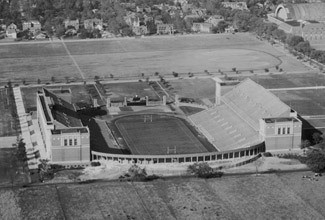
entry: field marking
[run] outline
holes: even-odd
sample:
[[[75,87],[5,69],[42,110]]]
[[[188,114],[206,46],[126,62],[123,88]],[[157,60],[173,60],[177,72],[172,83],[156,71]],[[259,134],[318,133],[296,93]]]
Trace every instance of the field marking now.
[[[74,58],[71,54],[66,45],[64,41],[61,39],[61,41],[68,55],[72,60],[74,64],[78,70],[78,71],[84,81],[86,79],[83,72],[82,71]]]
[[[269,91],[279,91],[294,90],[314,90],[321,89],[325,89],[325,86],[313,86],[309,87],[301,87],[285,88],[280,88],[266,89]]]
[[[121,134],[122,136],[122,137],[128,146],[129,150],[134,154],[132,151],[134,149],[137,153],[137,155],[141,155],[137,148],[136,149],[136,144],[134,144],[134,142],[133,142],[123,124],[123,123],[121,124],[120,122],[119,127],[116,123],[116,126]],[[124,137],[124,133],[126,137],[125,139]],[[129,142],[131,142],[132,144],[131,146]],[[122,131],[124,132],[121,132]],[[131,147],[132,146],[132,149]]]

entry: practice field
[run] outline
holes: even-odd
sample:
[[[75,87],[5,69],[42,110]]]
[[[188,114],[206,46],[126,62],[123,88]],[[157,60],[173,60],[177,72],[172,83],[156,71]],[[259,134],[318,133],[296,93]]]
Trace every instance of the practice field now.
[[[124,99],[124,97],[130,98],[131,97],[137,96],[142,97],[148,96],[149,100],[160,100],[160,98],[153,88],[145,82],[130,82],[128,83],[115,83],[101,84],[105,92],[104,96],[111,99],[111,101],[118,101],[122,102]]]
[[[187,126],[183,120],[170,116],[149,114],[147,115],[136,115],[123,117],[116,120],[115,124],[132,153],[138,155],[156,155],[177,154],[200,153],[212,151],[217,151],[210,145],[201,143],[196,134]]]
[[[4,89],[0,89],[0,113],[1,111],[0,118],[0,137],[5,136],[16,136],[19,129],[19,124],[18,119],[16,114],[16,110],[15,103],[13,95],[12,90],[6,88]]]
[[[49,82],[52,76],[63,81],[65,77],[74,78],[84,78],[92,79],[96,76],[103,77],[121,77],[138,76],[144,73],[146,77],[151,76],[156,72],[163,74],[170,74],[174,71],[181,73],[210,71],[215,73],[219,70],[228,71],[235,67],[238,71],[247,70],[255,70],[262,71],[266,68],[272,69],[277,65],[286,70],[294,71],[307,69],[298,61],[289,57],[265,42],[260,41],[248,34],[237,34],[233,35],[221,34],[217,35],[189,35],[181,36],[149,37],[137,39],[131,38],[125,38],[105,40],[93,40],[58,42],[50,42],[7,44],[2,44],[0,48],[0,81],[6,82],[10,79],[21,83],[24,79],[28,81],[35,81],[39,78],[44,82]]]
[[[285,88],[304,87],[325,86],[325,76],[324,74],[314,73],[304,73],[300,74],[274,74],[248,77],[250,78],[267,89]]]
[[[36,110],[36,95],[37,91],[41,90],[43,87],[49,89],[71,89],[71,93],[72,95],[71,99],[72,103],[76,103],[80,102],[90,104],[94,103],[92,102],[95,97],[100,105],[101,100],[98,92],[93,84],[88,84],[86,85],[66,85],[60,86],[56,85],[31,87],[22,87],[21,89],[24,105],[27,112]]]
[[[276,91],[272,91],[273,95],[274,94],[293,109],[297,111],[301,116],[306,116],[325,115],[325,102],[324,98],[325,94],[325,89],[311,89],[309,90],[294,90]]]

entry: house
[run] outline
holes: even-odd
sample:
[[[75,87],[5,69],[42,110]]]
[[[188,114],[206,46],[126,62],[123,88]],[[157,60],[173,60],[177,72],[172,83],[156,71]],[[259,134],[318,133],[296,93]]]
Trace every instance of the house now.
[[[140,35],[144,35],[148,34],[148,30],[146,26],[144,25],[140,25],[142,26],[134,26],[132,30],[133,30],[134,34],[139,36]]]
[[[88,19],[84,20],[83,24],[85,29],[89,29],[91,30],[95,29],[102,30],[103,28],[103,23],[102,19],[98,19],[94,18],[96,19]]]
[[[225,33],[230,33],[234,34],[236,31],[236,29],[232,26],[225,28]]]
[[[174,28],[173,24],[157,24],[157,34],[173,34],[174,32]]]
[[[160,19],[155,19],[154,21],[155,25],[162,24],[163,24],[163,21]]]
[[[74,27],[74,29],[78,31],[79,29],[79,19],[74,20],[66,19],[64,22],[65,29],[69,29],[69,27]]]
[[[35,39],[39,40],[46,39],[47,35],[44,33],[40,32],[36,34],[35,34],[34,38],[35,36]]]
[[[151,7],[150,6],[146,6],[142,7],[136,6],[136,12],[139,13],[150,13],[151,11]]]
[[[127,12],[126,16],[124,18],[125,23],[131,27],[134,25],[135,20],[137,20],[137,16],[136,13],[132,12]]]
[[[213,25],[209,23],[205,23],[205,22],[203,23],[193,23],[192,27],[192,31],[195,32],[206,33],[210,33],[212,29]]]
[[[228,7],[232,9],[233,10],[248,10],[246,2],[222,2],[220,3],[224,6],[222,7],[228,8]]]
[[[209,23],[213,25],[211,26],[215,26],[214,27],[218,25],[219,22],[224,20],[223,16],[219,15],[213,15],[215,16],[210,16],[209,18],[205,20],[205,23]]]
[[[16,39],[17,37],[17,26],[13,23],[11,23],[6,29],[6,36],[9,38]]]
[[[35,20],[33,20],[29,21],[23,22],[22,27],[23,25],[23,31],[28,30],[33,33],[37,32],[35,31],[39,31],[41,30],[41,26],[40,22]]]

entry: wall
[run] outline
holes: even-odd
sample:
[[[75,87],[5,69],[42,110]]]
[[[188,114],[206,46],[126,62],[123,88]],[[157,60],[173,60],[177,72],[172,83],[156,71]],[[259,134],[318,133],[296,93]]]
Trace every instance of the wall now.
[[[99,160],[103,159],[105,160],[122,161],[126,160],[130,163],[140,163],[138,164],[147,163],[174,163],[191,162],[216,161],[227,160],[244,157],[250,156],[257,155],[262,152],[265,152],[265,146],[264,142],[259,144],[245,148],[238,149],[229,151],[219,152],[200,153],[196,154],[162,155],[134,155],[114,154],[102,153],[93,151],[91,152],[92,156],[92,160]]]

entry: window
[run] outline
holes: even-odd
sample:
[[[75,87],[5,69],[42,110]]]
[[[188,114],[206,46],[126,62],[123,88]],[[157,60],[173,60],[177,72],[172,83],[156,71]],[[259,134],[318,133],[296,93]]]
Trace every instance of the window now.
[[[290,127],[287,127],[287,134],[290,134]]]
[[[73,140],[71,139],[69,139],[69,145],[72,146],[73,142]]]
[[[287,134],[285,133],[286,131],[285,127],[284,126],[282,129],[282,134]]]
[[[68,144],[68,143],[67,139],[64,139],[64,146],[67,146]]]
[[[74,141],[74,145],[77,145],[77,139],[75,137]]]
[[[281,128],[278,128],[278,134],[281,134]]]

